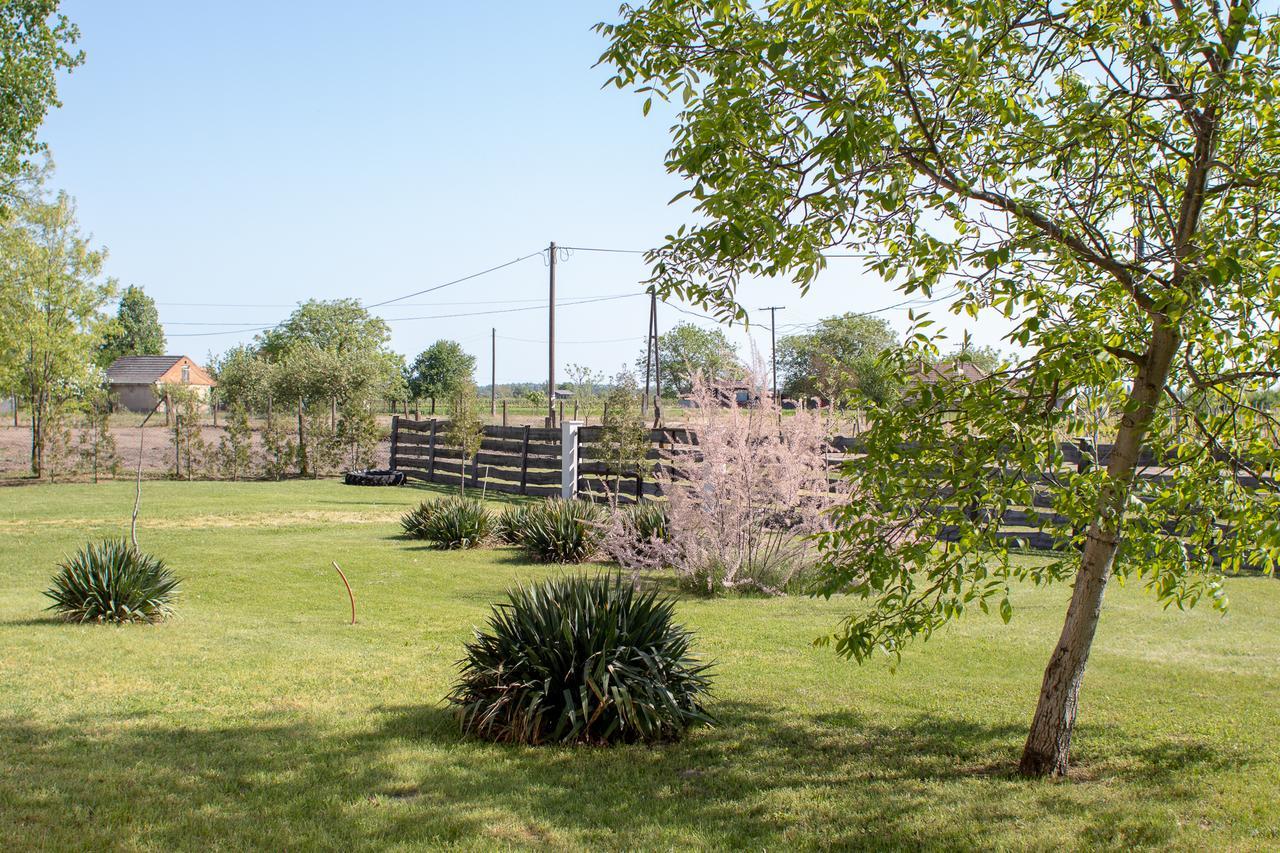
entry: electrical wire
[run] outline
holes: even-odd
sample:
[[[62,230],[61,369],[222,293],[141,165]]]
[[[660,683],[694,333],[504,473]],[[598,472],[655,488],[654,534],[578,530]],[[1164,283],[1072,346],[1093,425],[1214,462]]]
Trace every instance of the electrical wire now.
[[[462,283],[497,271],[514,265],[523,261],[542,254],[544,250],[524,255],[502,264],[459,278],[401,296],[363,306],[368,309],[380,307],[402,301],[417,296],[436,291]]]
[[[409,317],[382,318],[387,322],[398,322],[440,319],[448,319],[542,310],[546,307],[540,304],[514,308]],[[175,333],[167,337],[206,337],[264,331],[276,328],[285,321],[272,325],[232,329],[212,332]],[[646,295],[640,292],[627,294],[578,299],[574,301],[557,302],[557,309],[637,297]],[[184,325],[177,323],[165,323],[164,325]]]

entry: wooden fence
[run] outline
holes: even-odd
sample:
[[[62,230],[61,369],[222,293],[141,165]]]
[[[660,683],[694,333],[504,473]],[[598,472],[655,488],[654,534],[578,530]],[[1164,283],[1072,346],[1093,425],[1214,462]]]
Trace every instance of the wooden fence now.
[[[467,486],[501,493],[549,497],[561,494],[561,430],[521,427],[485,426],[480,452],[471,460],[464,460],[460,448],[448,446],[445,437],[445,422],[436,419],[418,420],[394,417],[391,439],[391,468],[405,472],[407,477],[443,484],[457,486],[465,476]]]
[[[601,428],[572,425],[569,429],[485,425],[480,452],[471,460],[463,460],[461,450],[446,443],[444,421],[393,418],[390,467],[418,480],[456,486],[465,476],[467,487],[500,493],[547,497],[569,494],[604,503],[615,490],[621,503],[662,497],[661,484],[652,476],[673,445],[697,444],[697,436],[682,428],[653,429],[650,434],[651,447],[646,456],[653,466],[645,473],[611,478],[600,446]],[[1064,524],[1066,519],[1051,510],[1049,488],[1060,474],[1087,469],[1090,465],[1106,465],[1112,445],[1091,446],[1087,441],[1061,444],[1060,448],[1065,466],[1062,472],[1044,472],[1030,483],[1036,487],[1031,506],[1009,509],[1000,516],[998,537],[1017,541],[1018,547],[1049,551],[1062,550],[1070,546],[1047,529]],[[858,437],[833,437],[827,466],[833,478],[845,462],[857,459],[864,447]],[[1149,454],[1140,459],[1142,479],[1159,480],[1170,477]],[[1237,480],[1246,487],[1277,486],[1271,479],[1240,475]],[[943,528],[939,541],[956,541],[961,531],[956,528]],[[1025,477],[1023,472],[991,469],[988,475]],[[568,467],[561,449],[567,435],[571,443]],[[939,499],[946,502],[947,495],[940,492]]]

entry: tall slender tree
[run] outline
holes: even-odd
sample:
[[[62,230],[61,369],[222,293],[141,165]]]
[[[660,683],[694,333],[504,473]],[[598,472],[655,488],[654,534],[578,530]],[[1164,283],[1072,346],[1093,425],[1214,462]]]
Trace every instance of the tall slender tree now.
[[[99,364],[106,367],[122,356],[164,355],[166,342],[155,301],[139,287],[131,285],[122,292],[115,319],[106,331],[104,340],[99,352]]]
[[[31,471],[37,478],[46,474],[46,450],[50,434],[75,387],[90,375],[104,322],[103,307],[114,292],[114,282],[101,276],[106,251],[93,249],[78,229],[73,200],[61,193],[54,200],[25,201],[0,231],[0,328],[5,329],[0,358],[9,364],[9,371],[16,374],[31,409]]]
[[[668,168],[685,178],[700,220],[653,253],[654,284],[732,317],[746,314],[735,298],[741,277],[789,275],[803,288],[815,281],[833,245],[872,255],[866,266],[914,296],[955,288],[952,310],[973,315],[987,307],[1011,321],[1009,341],[1027,355],[987,381],[939,381],[909,396],[909,404],[877,411],[866,461],[850,473],[865,499],[828,538],[827,590],[852,588],[871,602],[851,614],[833,638],[838,651],[862,660],[881,649],[892,654],[959,614],[994,605],[1009,619],[1013,582],[1075,579],[1065,623],[1052,651],[1020,765],[1024,774],[1064,774],[1089,654],[1111,575],[1140,579],[1164,603],[1190,604],[1205,596],[1226,607],[1222,574],[1248,564],[1271,570],[1280,551],[1280,501],[1268,472],[1280,464],[1274,416],[1249,402],[1280,378],[1280,109],[1280,22],[1272,7],[1253,0],[820,0],[652,0],[601,26],[616,83],[679,104]],[[996,527],[1005,509],[1046,502],[1066,521],[1050,528],[1080,551],[1042,564],[1012,561]],[[1066,468],[1058,438],[1075,430],[1072,400],[1097,389],[1113,389],[1125,397],[1108,428],[1115,446],[1096,466]],[[934,357],[938,345],[922,322],[911,331],[902,367]],[[1138,478],[1138,465],[1148,457],[1168,467],[1160,479]],[[910,529],[915,544],[893,546],[886,525]],[[934,537],[945,530],[955,542],[938,550]]]

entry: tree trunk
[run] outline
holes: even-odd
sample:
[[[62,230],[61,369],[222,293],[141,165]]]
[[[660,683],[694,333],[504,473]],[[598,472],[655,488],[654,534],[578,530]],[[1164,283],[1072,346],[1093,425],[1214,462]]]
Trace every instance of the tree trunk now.
[[[304,409],[302,401],[299,399],[297,410],[298,454],[299,477],[305,477],[308,472],[308,459],[306,441],[306,435],[304,421]]]
[[[1094,521],[1090,527],[1062,633],[1046,669],[1037,707],[1019,765],[1020,772],[1025,776],[1065,775],[1069,767],[1070,747],[1083,676],[1100,615],[1104,594],[1120,539],[1124,509],[1128,500],[1142,445],[1166,385],[1171,363],[1181,343],[1176,330],[1163,324],[1154,331],[1151,346],[1137,374],[1107,468],[1107,481],[1100,495]]]

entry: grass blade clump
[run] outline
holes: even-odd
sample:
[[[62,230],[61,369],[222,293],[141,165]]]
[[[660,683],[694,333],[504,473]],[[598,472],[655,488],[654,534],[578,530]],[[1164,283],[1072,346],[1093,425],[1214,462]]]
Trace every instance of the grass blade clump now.
[[[525,519],[518,543],[532,560],[545,563],[579,563],[591,559],[600,550],[606,531],[606,513],[600,506],[581,500],[566,500],[557,498],[544,501],[531,507]]]
[[[59,565],[46,596],[53,602],[48,608],[72,622],[158,622],[172,614],[172,604],[178,591],[179,581],[161,559],[145,554],[122,540],[107,540],[97,544],[89,543]]]
[[[430,541],[438,548],[454,550],[474,548],[484,544],[493,534],[494,520],[492,515],[478,499],[450,496],[429,503],[425,503],[402,519],[402,525],[410,535]]]
[[[495,535],[502,542],[509,545],[519,545],[521,537],[533,505],[526,503],[512,505],[503,511],[497,518],[495,524]]]
[[[447,698],[457,708],[464,732],[490,740],[530,744],[658,742],[679,739],[690,726],[714,722],[705,709],[710,687],[709,666],[690,654],[691,633],[673,621],[674,602],[651,591],[638,591],[619,576],[566,576],[509,591],[509,602],[495,606],[486,631],[478,631],[467,647],[460,678]]]

